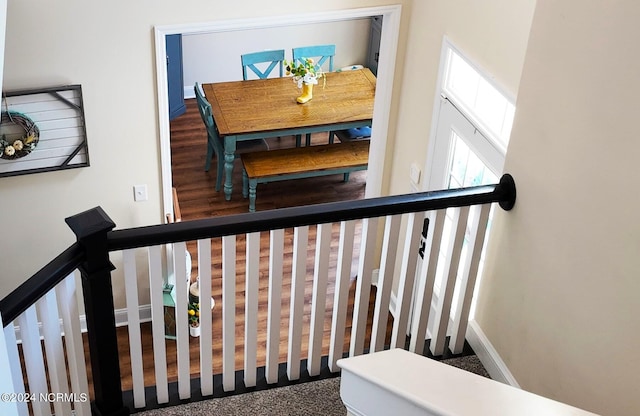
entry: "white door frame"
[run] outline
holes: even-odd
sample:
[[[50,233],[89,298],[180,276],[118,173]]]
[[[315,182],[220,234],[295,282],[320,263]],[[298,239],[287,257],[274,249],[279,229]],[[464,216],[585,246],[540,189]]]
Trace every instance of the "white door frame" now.
[[[397,46],[399,35],[401,12],[401,5],[387,6],[329,11],[323,12],[262,18],[227,20],[193,24],[155,26],[154,28],[158,111],[163,204],[164,214],[173,214],[171,160],[166,61],[166,47],[165,36],[172,34],[196,34],[279,27],[306,24],[331,22],[383,15],[382,36],[380,46],[380,56],[383,57],[379,63],[373,117],[372,134],[369,161],[370,166],[383,167],[387,141]],[[382,195],[383,169],[369,169],[367,175],[365,197],[374,197]]]
[[[422,186],[422,191],[433,190],[430,186],[432,173],[433,169],[439,169],[448,163],[448,159],[441,160],[443,153],[437,154],[437,138],[442,105],[444,99],[443,84],[444,74],[446,67],[446,55],[449,49],[453,50],[456,54],[463,57],[485,80],[491,84],[504,96],[512,102],[515,102],[515,97],[509,92],[496,83],[492,77],[482,68],[467,59],[467,55],[454,45],[452,41],[444,35],[441,49],[440,60],[437,79],[437,88],[434,100],[431,126],[430,130],[426,162],[424,168],[425,177]],[[460,110],[460,112],[484,137],[490,137],[483,131],[483,127],[474,122],[466,115],[464,111]],[[502,170],[503,160],[501,164],[494,164]],[[456,102],[452,101],[446,104],[455,106]],[[440,189],[441,185],[436,187]],[[492,161],[484,161],[490,163]]]

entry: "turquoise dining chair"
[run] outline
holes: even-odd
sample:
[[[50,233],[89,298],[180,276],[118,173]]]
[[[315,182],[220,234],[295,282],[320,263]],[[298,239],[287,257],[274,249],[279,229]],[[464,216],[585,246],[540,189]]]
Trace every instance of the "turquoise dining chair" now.
[[[247,80],[249,75],[248,68],[261,79],[268,78],[275,68],[279,67],[279,76],[283,77],[283,62],[285,53],[284,48],[280,50],[270,50],[259,52],[249,53],[241,55],[241,60],[243,72],[243,80]],[[269,64],[265,70],[260,69],[256,64]]]
[[[224,174],[224,149],[223,142],[219,135],[213,118],[211,105],[206,99],[202,93],[199,84],[196,82],[194,86],[194,90],[200,114],[207,131],[207,154],[205,166],[205,171],[209,171],[212,159],[215,153],[217,168],[217,173],[215,189],[217,191],[221,190],[222,181]],[[267,143],[262,139],[254,139],[256,140],[237,141],[235,155],[237,158],[240,154],[255,151],[268,150]]]
[[[293,48],[292,51],[293,61],[299,61],[303,58],[313,58],[316,63],[316,68],[322,68],[327,73],[327,69],[323,68],[324,64],[328,60],[328,72],[333,72],[333,63],[336,48],[335,45],[330,44],[328,45],[321,45],[309,46]]]
[[[305,58],[313,58],[316,64],[316,68],[323,68],[323,71],[327,72],[322,66],[328,61],[328,72],[333,72],[334,57],[336,48],[334,44],[329,44],[325,45],[320,45],[292,48],[292,56],[294,61],[298,62]],[[311,141],[311,134],[307,133],[305,142],[306,146],[309,146]],[[299,145],[301,141],[301,135],[296,135],[296,144]],[[330,135],[331,141],[333,141],[333,135]]]

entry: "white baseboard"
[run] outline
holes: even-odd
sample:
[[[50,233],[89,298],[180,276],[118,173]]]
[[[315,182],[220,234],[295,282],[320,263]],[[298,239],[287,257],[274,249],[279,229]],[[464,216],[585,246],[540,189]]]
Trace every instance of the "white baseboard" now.
[[[126,309],[119,309],[114,311],[116,327],[125,326],[128,324],[128,315]],[[139,309],[140,322],[147,322],[151,321],[151,305],[140,305]],[[80,315],[79,319],[80,321],[81,332],[83,333],[87,332],[87,324],[85,315]],[[17,343],[21,343],[21,337],[20,326],[16,325],[14,329]],[[38,324],[41,340],[43,336],[42,325],[40,321]],[[64,334],[64,329],[62,320],[60,320],[60,331],[63,336]]]
[[[371,283],[372,285],[377,287],[378,283],[380,269],[374,269],[372,272]]]
[[[185,86],[183,87],[184,91],[184,99],[190,99],[195,98],[194,86]]]
[[[492,379],[515,387],[520,388],[519,384],[482,330],[477,321],[473,320],[469,322],[466,334],[466,338],[469,344],[475,352]]]

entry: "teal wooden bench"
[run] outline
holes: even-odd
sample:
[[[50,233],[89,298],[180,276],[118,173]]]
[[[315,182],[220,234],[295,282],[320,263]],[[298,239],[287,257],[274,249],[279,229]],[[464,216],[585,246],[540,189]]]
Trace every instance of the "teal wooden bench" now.
[[[258,184],[279,181],[339,174],[343,174],[345,182],[349,180],[349,173],[367,169],[369,153],[369,141],[355,141],[353,142],[321,145],[255,152],[242,154],[241,159],[243,166],[243,196],[249,199],[249,212],[255,212],[256,190]]]

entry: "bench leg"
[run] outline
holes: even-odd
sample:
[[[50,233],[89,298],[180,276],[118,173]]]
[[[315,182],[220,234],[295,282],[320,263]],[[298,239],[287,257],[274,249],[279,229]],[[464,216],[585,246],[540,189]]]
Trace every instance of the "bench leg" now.
[[[249,212],[255,212],[256,192],[257,184],[257,180],[253,179],[252,179],[248,181],[249,183],[248,195],[249,197]]]
[[[349,180],[349,178],[350,172],[345,172],[344,175],[344,182],[348,182]]]
[[[295,134],[296,142],[296,147],[301,147],[301,134],[297,134],[296,136]]]
[[[307,133],[306,136],[306,140],[305,144],[306,146],[310,146],[311,144],[311,133]]]
[[[247,198],[248,196],[249,186],[249,182],[247,174],[245,170],[243,168],[243,185],[242,190],[243,198]]]

